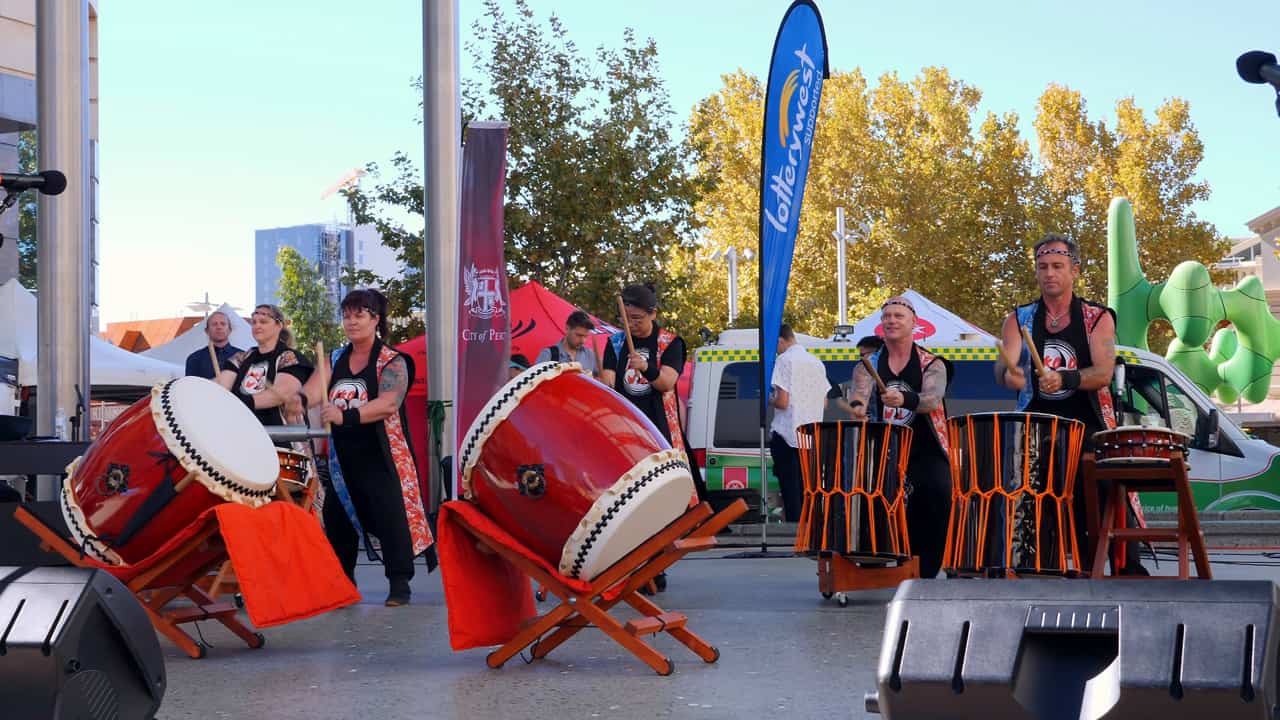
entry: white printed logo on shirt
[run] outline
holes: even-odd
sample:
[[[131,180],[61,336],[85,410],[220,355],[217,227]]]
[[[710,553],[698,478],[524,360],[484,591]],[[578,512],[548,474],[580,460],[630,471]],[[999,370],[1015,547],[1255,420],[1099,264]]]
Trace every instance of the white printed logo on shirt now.
[[[1066,370],[1078,370],[1078,359],[1074,348],[1069,344],[1058,339],[1051,338],[1046,340],[1042,360],[1046,369],[1060,372]],[[1074,394],[1075,390],[1064,387],[1053,393],[1047,393],[1042,390],[1038,392],[1042,398],[1050,400],[1058,400],[1068,398]]]
[[[265,361],[260,361],[250,366],[243,379],[241,385],[241,391],[246,395],[255,395],[262,391],[268,387],[267,376],[268,363]]]
[[[341,410],[357,409],[365,405],[369,401],[367,386],[363,380],[358,378],[338,381],[330,391],[330,403]]]
[[[639,396],[645,395],[651,392],[651,386],[649,381],[642,375],[640,371],[633,368],[628,367],[624,375],[624,387],[629,394]],[[649,362],[650,352],[648,348],[636,348],[635,353]]]
[[[910,425],[914,418],[915,412],[904,407],[892,408],[894,407],[882,406],[882,422],[898,425],[906,426]],[[913,390],[904,382],[898,379],[892,379],[885,382],[887,388],[898,390],[904,394]]]

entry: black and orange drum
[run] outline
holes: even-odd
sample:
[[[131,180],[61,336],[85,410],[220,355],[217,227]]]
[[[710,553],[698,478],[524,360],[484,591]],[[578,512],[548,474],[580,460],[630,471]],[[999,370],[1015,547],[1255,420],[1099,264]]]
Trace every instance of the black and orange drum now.
[[[912,439],[912,430],[905,426],[863,421],[839,421],[808,424],[797,428],[797,444],[804,487],[804,499],[795,542],[795,551],[815,555],[826,553],[869,559],[904,560],[911,555],[906,522],[906,472]]]
[[[463,497],[475,502],[492,520],[566,576],[589,581],[683,514],[694,496],[694,487],[685,452],[671,448],[653,424],[629,401],[583,373],[577,363],[544,362],[529,368],[503,386],[479,413],[464,437],[459,456]]]
[[[1084,435],[1084,423],[1052,415],[1021,412],[999,412],[950,417],[949,421],[952,504],[942,568],[950,575],[975,574],[990,576],[1014,576],[1022,574],[1074,574],[1082,568],[1074,528],[1073,491]]]
[[[1186,435],[1166,428],[1150,426],[1122,426],[1112,429],[1095,433],[1094,438],[1096,461],[1100,464],[1168,464],[1175,454],[1185,457],[1192,439]]]
[[[258,506],[271,502],[280,470],[276,449],[259,421],[246,406],[217,384],[198,377],[184,377],[158,386],[114,420],[87,451],[67,468],[68,476],[59,498],[63,516],[72,537],[90,557],[111,564],[133,564],[146,558],[211,507],[228,501]]]

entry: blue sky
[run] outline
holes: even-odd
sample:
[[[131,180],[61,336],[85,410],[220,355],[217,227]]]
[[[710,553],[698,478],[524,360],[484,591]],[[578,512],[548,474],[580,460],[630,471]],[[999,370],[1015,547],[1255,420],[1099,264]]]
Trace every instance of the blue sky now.
[[[104,321],[173,315],[204,294],[247,307],[253,303],[253,229],[341,219],[346,213],[339,200],[320,201],[321,192],[350,169],[403,150],[421,158],[422,138],[411,80],[421,69],[421,1],[383,0],[359,4],[336,0],[226,0],[213,6],[157,0],[129,0],[104,7],[100,32],[102,228],[101,302]],[[1206,150],[1200,173],[1214,192],[1196,211],[1230,236],[1247,234],[1244,222],[1280,204],[1280,125],[1269,89],[1239,81],[1233,61],[1243,50],[1280,50],[1280,2],[1232,2],[1229,12],[1206,2],[934,2],[897,3],[821,0],[833,69],[861,68],[872,79],[889,70],[911,77],[926,65],[941,65],[984,92],[982,111],[1018,111],[1029,139],[1036,99],[1050,81],[1082,90],[1094,118],[1110,118],[1116,99],[1131,95],[1149,112],[1168,96],[1187,98]],[[719,89],[721,75],[741,67],[762,77],[785,2],[530,0],[540,19],[555,11],[582,50],[619,43],[625,26],[655,40],[677,120],[683,122],[695,101]],[[478,0],[460,0],[461,36],[464,46],[483,7]],[[462,50],[463,73],[470,73],[470,53]]]

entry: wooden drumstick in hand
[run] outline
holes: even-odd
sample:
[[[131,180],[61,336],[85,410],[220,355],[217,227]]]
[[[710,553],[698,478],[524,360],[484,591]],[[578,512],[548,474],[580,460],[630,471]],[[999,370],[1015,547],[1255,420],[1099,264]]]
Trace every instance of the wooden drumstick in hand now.
[[[619,299],[620,319],[624,330],[628,349],[630,355],[635,355],[635,350],[632,336],[628,325],[625,306],[625,302],[620,294]]]
[[[1044,370],[1044,366],[1030,333],[1025,326],[1018,325],[1025,345],[1030,355],[1035,371],[1037,375],[1042,375]]]
[[[1017,357],[1011,357],[1007,352],[1002,340],[997,339],[995,343],[999,358],[1007,368],[1014,368],[1018,366]]]
[[[323,342],[317,340],[315,348],[317,361],[316,362],[316,371],[319,375],[320,384],[323,396],[322,406],[327,403],[329,391],[329,373],[328,358],[325,354]],[[331,423],[327,421],[323,424],[326,432],[331,432]]]
[[[875,382],[879,390],[879,392],[883,394],[888,389],[886,385],[867,357],[861,357],[860,360]]]
[[[213,380],[216,382],[220,373],[220,366],[218,361],[214,344],[211,339],[208,343],[208,349],[212,363],[213,375],[214,375]]]

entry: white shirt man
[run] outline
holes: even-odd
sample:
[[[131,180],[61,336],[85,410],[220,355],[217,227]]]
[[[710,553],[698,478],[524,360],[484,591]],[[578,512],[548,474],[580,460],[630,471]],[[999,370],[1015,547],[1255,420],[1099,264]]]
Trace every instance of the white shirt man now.
[[[800,517],[803,495],[797,444],[796,427],[821,421],[830,384],[822,361],[798,344],[791,328],[783,323],[779,333],[778,355],[772,372],[770,405],[775,409],[771,427],[770,449],[774,464],[773,471],[778,480],[782,496],[785,519],[789,522],[797,522]]]
[[[826,398],[830,385],[827,379],[826,369],[822,361],[796,342],[793,336],[789,342],[780,337],[779,346],[787,345],[778,356],[773,369],[771,382],[772,390],[775,394],[774,413],[771,430],[783,437],[791,447],[797,447],[796,432],[798,426],[822,421]]]

